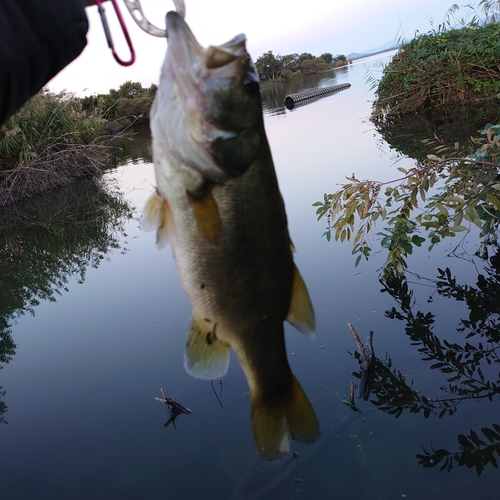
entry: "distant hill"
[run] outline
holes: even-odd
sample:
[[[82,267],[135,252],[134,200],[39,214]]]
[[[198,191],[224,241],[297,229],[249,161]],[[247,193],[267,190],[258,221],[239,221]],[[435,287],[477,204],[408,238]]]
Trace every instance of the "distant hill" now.
[[[353,60],[388,51],[398,49],[402,43],[405,43],[405,41],[396,42],[392,40],[383,44],[364,51],[359,53],[358,52],[354,52],[346,55],[347,59],[353,59]]]

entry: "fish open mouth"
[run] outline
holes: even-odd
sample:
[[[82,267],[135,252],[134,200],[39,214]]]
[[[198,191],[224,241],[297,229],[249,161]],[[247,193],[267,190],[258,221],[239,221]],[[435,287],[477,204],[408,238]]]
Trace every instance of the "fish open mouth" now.
[[[185,67],[193,67],[193,63],[197,60],[198,64],[203,60],[207,69],[216,69],[227,65],[241,57],[246,56],[246,38],[244,34],[239,34],[229,41],[219,46],[209,46],[206,50],[201,46],[185,21],[177,12],[172,11],[167,13],[166,19],[169,48],[176,63]]]
[[[176,11],[171,11],[166,14],[167,36],[169,51],[175,60],[177,64],[183,67],[188,67],[193,63],[195,59],[204,59],[205,55],[205,50],[196,39],[190,28],[181,16]]]

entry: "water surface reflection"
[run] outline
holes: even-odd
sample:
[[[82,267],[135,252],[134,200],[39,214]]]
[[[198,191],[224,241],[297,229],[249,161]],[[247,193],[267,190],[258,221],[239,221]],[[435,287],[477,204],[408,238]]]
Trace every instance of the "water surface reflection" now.
[[[444,376],[433,376],[428,379],[436,381],[424,391],[418,389],[420,380],[411,375],[407,375],[388,354],[382,359],[377,358],[369,379],[369,392],[364,398],[382,411],[397,418],[407,412],[426,418],[437,418],[445,420],[452,417],[472,404],[476,412],[478,403],[483,400],[480,411],[495,418],[489,425],[470,430],[468,434],[458,434],[458,450],[452,451],[442,448],[433,448],[441,442],[450,442],[449,436],[432,435],[422,444],[423,452],[415,456],[423,467],[437,467],[449,471],[455,466],[465,466],[475,469],[479,476],[487,466],[497,468],[497,457],[500,453],[500,422],[495,417],[496,411],[484,405],[496,405],[500,389],[500,380],[498,371],[500,343],[500,261],[498,248],[477,278],[475,286],[460,282],[448,267],[438,270],[437,278],[408,275],[416,281],[404,278],[391,281],[381,280],[382,292],[390,295],[394,300],[395,305],[384,313],[387,318],[404,322],[404,332],[428,369],[440,372]],[[454,332],[435,326],[437,314],[419,305],[413,289],[423,285],[428,295],[427,304],[432,304],[435,295],[465,303],[467,307],[466,316],[459,320]],[[454,427],[449,427],[447,434],[453,433]],[[361,371],[353,374],[360,380]],[[362,363],[357,353],[356,358]]]
[[[498,473],[489,457],[497,458],[498,393],[497,333],[498,263],[490,261],[485,268],[476,257],[474,263],[447,257],[449,248],[417,249],[409,264],[414,273],[431,278],[418,287],[414,276],[402,284],[379,283],[377,270],[386,258],[380,255],[354,269],[350,246],[322,239],[323,225],[316,222],[312,203],[354,171],[361,177],[394,178],[396,160],[403,168],[415,164],[388,145],[367,119],[372,96],[364,82],[366,61],[349,67],[332,83],[351,82],[350,89],[287,113],[282,99],[269,98],[269,109],[282,107],[280,114],[265,113],[265,122],[295,249],[294,259],[307,285],[317,314],[317,340],[310,339],[284,326],[289,365],[313,404],[323,432],[312,445],[293,443],[290,455],[275,463],[264,463],[255,450],[249,414],[250,398],[247,382],[235,358],[222,382],[195,380],[185,373],[182,361],[191,306],[182,289],[170,251],[157,252],[150,234],[142,233],[128,209],[109,208],[124,225],[124,230],[103,229],[103,223],[81,229],[84,242],[79,246],[78,228],[95,218],[95,209],[65,194],[74,210],[57,205],[50,215],[66,210],[78,224],[72,229],[61,224],[51,229],[69,231],[76,258],[65,260],[64,236],[56,236],[55,255],[45,243],[55,236],[43,224],[31,237],[29,227],[19,230],[23,251],[33,253],[29,262],[16,255],[17,239],[10,240],[10,254],[5,250],[2,259],[12,260],[23,280],[1,276],[22,299],[2,295],[2,305],[11,342],[3,352],[6,359],[16,353],[0,373],[6,396],[8,425],[0,425],[1,498],[102,499],[162,498],[176,495],[184,499],[215,498],[320,498],[382,500],[406,497],[420,500],[439,499],[495,498],[498,493]],[[378,361],[369,401],[356,401],[363,414],[345,406],[357,361],[349,355],[356,349],[346,326],[351,321],[360,333],[372,329]],[[109,174],[126,194],[126,203],[141,210],[154,184],[153,165],[139,159],[148,150],[147,141],[137,154],[131,151],[126,163]],[[164,426],[170,417],[165,406],[155,401],[160,389],[193,411]],[[16,316],[15,310],[29,311],[31,297],[40,302],[31,306],[37,314]],[[107,244],[108,251],[101,260],[98,249],[114,238],[119,249]],[[47,299],[23,288],[23,283],[47,292]],[[83,283],[79,285],[81,261],[87,261]],[[58,268],[76,270],[74,275],[57,272]],[[450,384],[468,393],[450,392]],[[454,343],[461,348],[453,358]]]
[[[97,268],[101,262],[115,252],[126,252],[124,238],[124,221],[133,216],[132,209],[120,193],[111,190],[100,181],[82,179],[68,186],[18,204],[9,205],[0,209],[0,343],[0,368],[12,360],[16,347],[10,330],[20,317],[27,313],[34,315],[37,306],[43,301],[53,302],[64,292],[68,292],[68,281],[75,277],[78,283],[84,283],[88,267]],[[5,419],[2,415],[6,410],[6,404],[0,401],[0,422]]]

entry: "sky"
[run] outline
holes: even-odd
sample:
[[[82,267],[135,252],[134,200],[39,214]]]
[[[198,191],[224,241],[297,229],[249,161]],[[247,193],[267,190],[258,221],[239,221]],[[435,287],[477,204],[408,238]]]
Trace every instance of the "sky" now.
[[[454,0],[424,0],[414,1],[392,0],[257,0],[186,0],[186,20],[201,44],[205,46],[225,43],[239,33],[247,35],[247,47],[254,60],[270,49],[276,55],[308,52],[318,56],[327,51],[335,55],[363,52],[403,36],[407,39],[413,38],[417,32],[428,32],[431,28],[431,19],[435,26],[443,21]],[[88,43],[83,53],[48,84],[49,88],[56,91],[67,90],[79,96],[109,92],[111,88],[117,88],[127,80],[139,82],[145,87],[158,82],[160,69],[167,47],[166,39],[154,37],[141,31],[129,14],[122,0],[117,1],[130,34],[136,53],[136,61],[131,67],[122,67],[116,63],[107,45],[100,19],[95,5],[86,9],[90,25],[87,37]],[[141,0],[145,16],[155,25],[163,29],[165,12],[174,8],[171,0]],[[111,3],[105,2],[106,14],[118,54],[124,59],[128,59],[128,51]],[[466,16],[466,7],[460,7],[459,16]]]

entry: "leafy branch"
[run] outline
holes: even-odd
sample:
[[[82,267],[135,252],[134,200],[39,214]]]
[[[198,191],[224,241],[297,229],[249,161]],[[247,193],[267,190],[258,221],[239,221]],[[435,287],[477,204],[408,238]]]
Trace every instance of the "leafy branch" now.
[[[477,226],[481,231],[481,237],[488,237],[487,243],[496,242],[500,216],[500,176],[498,170],[500,162],[500,125],[488,124],[481,133],[483,137],[472,140],[477,148],[474,153],[461,150],[458,143],[451,148],[443,143],[435,147],[438,155],[428,155],[427,162],[419,163],[409,169],[397,168],[404,176],[387,182],[357,179],[354,174],[334,194],[325,194],[323,200],[314,203],[318,220],[327,215],[328,226],[324,235],[330,241],[333,233],[335,240],[352,240],[356,267],[363,256],[368,259],[372,252],[370,238],[378,219],[386,225],[381,232],[376,233],[380,240],[381,247],[387,251],[387,259],[382,269],[385,276],[402,276],[407,268],[407,257],[412,254],[414,247],[420,247],[425,240],[430,242],[429,251],[443,239]]]
[[[458,397],[454,398],[428,398],[413,388],[413,381],[408,383],[406,377],[398,369],[394,367],[391,358],[387,356],[385,360],[375,359],[374,366],[368,382],[370,393],[374,398],[369,401],[381,410],[397,418],[405,411],[416,414],[422,413],[426,419],[432,414],[437,414],[439,419],[447,413],[452,416],[456,411],[456,407],[463,398]],[[354,377],[361,379],[361,372],[353,373]],[[360,361],[360,356],[356,352],[355,357]]]
[[[432,331],[435,316],[429,312],[425,313],[419,311],[415,313],[411,310],[414,305],[413,292],[409,290],[407,280],[382,281],[384,287],[383,291],[389,293],[399,305],[399,310],[394,307],[386,312],[386,316],[392,319],[398,319],[406,322],[405,333],[410,338],[412,345],[417,346],[423,360],[434,362],[429,368],[438,370],[448,376],[448,386],[439,388],[460,398],[488,399],[492,400],[494,396],[500,394],[500,377],[497,381],[489,380],[484,374],[486,367],[500,363],[498,355],[499,345],[495,340],[496,336],[485,336],[486,345],[479,341],[475,345],[467,340],[462,344],[441,339]],[[476,309],[481,304],[467,301],[470,309],[470,317],[477,316]],[[450,271],[439,270],[441,277],[446,276],[449,283],[454,281]],[[446,282],[438,280],[437,285],[438,292],[442,289],[446,296]],[[474,289],[463,290],[468,298],[477,297]],[[498,315],[498,310],[493,310],[488,313],[493,318]],[[465,338],[469,338],[482,331],[471,332]],[[464,328],[457,329],[463,332]]]
[[[485,467],[489,464],[498,469],[498,460],[495,455],[500,456],[500,425],[493,423],[492,428],[486,427],[481,428],[481,432],[484,438],[481,438],[478,433],[471,429],[468,435],[462,434],[458,436],[458,441],[460,445],[459,451],[453,452],[443,449],[434,450],[433,447],[430,452],[423,448],[423,454],[417,454],[416,457],[421,465],[425,468],[435,467],[441,464],[440,470],[445,470],[450,471],[454,464],[471,468],[475,467],[477,474],[481,475]]]

